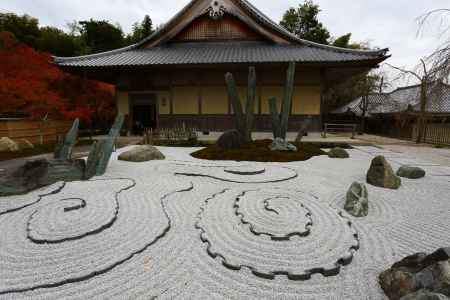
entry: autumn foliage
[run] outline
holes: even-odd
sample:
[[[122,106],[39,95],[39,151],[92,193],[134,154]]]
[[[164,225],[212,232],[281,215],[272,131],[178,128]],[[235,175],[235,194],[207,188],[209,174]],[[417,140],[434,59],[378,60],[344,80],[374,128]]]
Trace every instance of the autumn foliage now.
[[[6,113],[25,112],[35,119],[41,119],[46,116],[56,119],[72,119],[77,117],[88,123],[94,120],[108,120],[114,113],[114,86],[85,79],[66,73],[51,63],[51,55],[37,52],[32,48],[16,41],[14,35],[8,32],[0,32],[0,113]]]

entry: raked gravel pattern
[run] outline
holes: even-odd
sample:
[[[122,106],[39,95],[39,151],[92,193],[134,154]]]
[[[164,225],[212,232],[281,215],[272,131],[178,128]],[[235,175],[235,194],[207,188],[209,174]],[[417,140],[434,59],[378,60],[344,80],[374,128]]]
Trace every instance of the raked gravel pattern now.
[[[0,198],[0,299],[359,299],[385,299],[377,281],[378,274],[400,258],[418,251],[428,252],[450,244],[450,168],[374,147],[357,147],[349,152],[352,158],[343,160],[319,156],[304,162],[286,163],[221,162],[194,159],[189,154],[193,149],[160,147],[167,159],[163,161],[136,163],[118,161],[115,153],[106,175],[86,182],[58,183],[22,196]],[[363,182],[371,160],[375,155],[385,155],[395,169],[404,164],[422,166],[428,175],[420,180],[403,179],[402,187],[396,191],[369,186],[369,217],[354,218],[343,211],[346,191],[353,181]]]

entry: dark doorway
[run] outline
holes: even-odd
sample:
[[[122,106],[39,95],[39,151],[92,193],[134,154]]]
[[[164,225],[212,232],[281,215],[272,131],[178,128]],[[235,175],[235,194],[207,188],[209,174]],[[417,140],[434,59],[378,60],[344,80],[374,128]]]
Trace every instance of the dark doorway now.
[[[133,134],[139,135],[143,134],[144,130],[152,128],[153,129],[157,128],[157,118],[158,114],[157,107],[156,98],[154,94],[143,94],[139,95],[132,95],[131,98],[132,126]]]

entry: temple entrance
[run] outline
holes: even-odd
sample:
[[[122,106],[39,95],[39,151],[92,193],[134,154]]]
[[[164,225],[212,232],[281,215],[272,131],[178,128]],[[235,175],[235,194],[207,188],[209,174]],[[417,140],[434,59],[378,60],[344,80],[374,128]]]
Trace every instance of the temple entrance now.
[[[136,95],[131,95],[130,100],[131,104],[132,124],[131,128],[133,134],[138,135],[142,135],[146,129],[153,129],[157,128],[158,119],[157,102],[155,94],[138,94]]]

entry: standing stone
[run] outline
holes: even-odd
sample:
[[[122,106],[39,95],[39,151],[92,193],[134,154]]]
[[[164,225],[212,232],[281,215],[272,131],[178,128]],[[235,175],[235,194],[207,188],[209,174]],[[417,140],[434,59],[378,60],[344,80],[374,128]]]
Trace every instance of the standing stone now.
[[[120,134],[120,131],[123,125],[124,121],[124,115],[118,115],[109,133],[108,137],[104,140],[99,141],[94,144],[88,156],[85,174],[85,179],[89,179],[95,176],[101,176],[105,173],[111,156],[115,146],[116,141]]]
[[[64,141],[56,147],[54,155],[55,159],[66,160],[70,160],[72,156],[73,148],[75,146],[77,139],[78,135],[79,123],[79,119],[76,119],[73,124],[71,128],[65,137]]]
[[[20,150],[19,147],[16,142],[7,137],[4,137],[0,139],[0,152],[8,152],[6,151],[12,152],[16,152]]]
[[[419,179],[425,177],[426,173],[425,170],[422,169],[418,167],[406,166],[401,166],[397,172],[397,175],[404,178],[413,179]]]
[[[302,124],[296,138],[296,143],[300,143],[305,135],[307,134],[309,126],[311,125],[312,121],[312,117],[308,116],[302,123]]]
[[[123,154],[120,154],[118,159],[123,161],[134,162],[143,162],[155,160],[164,160],[165,156],[156,148],[152,146],[148,145],[143,145],[145,146],[137,146],[130,150],[122,153]]]
[[[347,193],[346,198],[346,202],[344,207],[346,211],[355,217],[364,217],[368,215],[368,194],[366,186],[362,183],[354,182],[351,186]]]
[[[281,138],[275,138],[270,147],[270,150],[273,151],[279,151],[294,152],[298,151],[297,147],[293,145],[285,140]]]
[[[328,152],[328,156],[331,158],[338,158],[342,159],[349,158],[350,156],[348,152],[344,149],[339,147],[335,147]]]
[[[375,186],[380,187],[392,189],[398,189],[401,185],[401,179],[395,175],[393,170],[391,166],[383,156],[378,156],[373,159],[369,170],[367,174],[367,183],[371,184]]]

